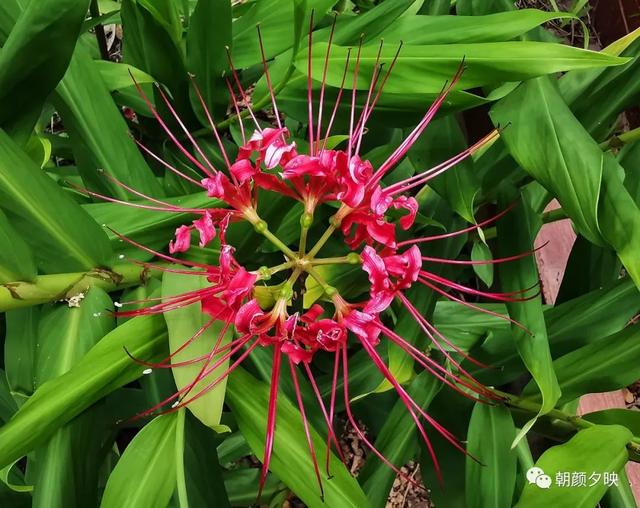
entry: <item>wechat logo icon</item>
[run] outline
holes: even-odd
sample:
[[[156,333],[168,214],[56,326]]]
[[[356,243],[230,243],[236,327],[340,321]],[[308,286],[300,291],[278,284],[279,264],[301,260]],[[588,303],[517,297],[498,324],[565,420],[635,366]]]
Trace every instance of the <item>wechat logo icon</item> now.
[[[546,475],[542,469],[534,466],[527,471],[526,476],[530,484],[534,484],[538,487],[544,489],[549,489],[551,485],[552,481],[550,476]]]

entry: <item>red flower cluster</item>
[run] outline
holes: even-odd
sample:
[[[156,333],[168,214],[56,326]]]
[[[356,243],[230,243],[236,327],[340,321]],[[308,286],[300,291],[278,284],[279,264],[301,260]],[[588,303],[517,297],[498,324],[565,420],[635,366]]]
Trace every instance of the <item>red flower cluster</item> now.
[[[415,362],[464,396],[485,400],[497,398],[466,371],[451,351],[463,354],[422,315],[404,293],[415,284],[421,284],[447,298],[485,312],[489,312],[451,294],[448,290],[505,301],[516,301],[523,295],[488,293],[462,285],[423,269],[424,262],[475,263],[423,257],[419,244],[466,233],[498,219],[502,214],[463,230],[397,242],[397,227],[409,232],[418,213],[418,203],[410,193],[496,139],[496,131],[454,157],[432,168],[385,187],[384,179],[418,139],[460,77],[462,67],[403,143],[376,169],[359,155],[366,125],[394,65],[395,59],[380,82],[381,65],[377,65],[360,118],[355,119],[355,85],[352,94],[351,120],[347,148],[339,150],[325,148],[343,93],[341,88],[326,129],[322,132],[324,77],[316,124],[309,90],[309,153],[300,153],[283,125],[272,90],[276,126],[263,128],[250,107],[246,110],[256,128],[247,140],[239,104],[247,96],[234,69],[233,74],[238,96],[228,82],[244,141],[232,163],[210,113],[206,113],[226,167],[218,170],[205,156],[196,139],[190,134],[160,87],[158,92],[192,146],[190,150],[163,120],[139,86],[139,91],[169,138],[192,165],[204,175],[201,182],[185,174],[140,144],[144,151],[168,169],[202,188],[209,197],[219,200],[224,206],[204,209],[184,209],[140,193],[120,183],[127,190],[154,203],[133,205],[168,212],[192,212],[200,217],[178,228],[169,246],[170,255],[190,250],[192,233],[197,233],[201,248],[217,238],[222,249],[216,266],[182,260],[129,241],[172,263],[186,265],[192,269],[162,267],[165,271],[207,276],[209,287],[167,299],[143,309],[120,313],[127,316],[164,312],[197,302],[211,320],[179,349],[183,350],[216,321],[224,324],[217,343],[210,354],[181,363],[171,362],[176,353],[153,367],[177,368],[184,364],[204,364],[194,381],[141,416],[146,416],[171,403],[170,411],[186,405],[216,385],[258,346],[273,348],[273,366],[261,484],[265,481],[274,442],[276,405],[282,354],[289,362],[320,488],[322,484],[298,385],[296,367],[302,367],[309,378],[329,428],[329,439],[340,453],[333,426],[339,371],[344,375],[344,401],[348,417],[356,432],[380,459],[399,471],[369,442],[352,415],[348,387],[349,338],[366,351],[378,369],[397,391],[430,449],[429,439],[422,423],[423,419],[461,450],[458,440],[431,418],[408,394],[395,378],[376,349],[383,338],[400,346]],[[237,262],[234,249],[226,240],[226,231],[234,221],[247,221],[286,256],[283,264],[251,271]],[[298,246],[287,245],[272,233],[258,213],[258,189],[288,197],[304,205]],[[331,264],[361,264],[370,282],[368,298],[351,303],[323,279],[316,267]],[[387,327],[384,314],[394,300],[405,308],[434,346],[455,370],[446,367]],[[303,313],[291,310],[295,296],[294,286],[302,274],[313,278],[323,290],[325,305],[315,304]],[[320,394],[310,364],[320,351],[334,355],[333,387],[328,407]],[[327,228],[312,247],[307,249],[307,240],[316,210],[327,202],[336,207]],[[264,308],[257,297],[256,284],[288,270],[290,276],[274,289],[274,301]],[[330,236],[342,237],[347,255],[337,258],[318,258]],[[211,384],[188,397],[199,382],[225,362],[237,356],[229,368]],[[222,347],[222,336],[232,326],[238,338]],[[398,220],[389,216],[390,209],[404,211]],[[354,72],[354,84],[358,77],[359,50]],[[111,202],[118,200],[92,193]],[[526,254],[492,262],[513,260]],[[347,56],[345,77],[350,64]]]

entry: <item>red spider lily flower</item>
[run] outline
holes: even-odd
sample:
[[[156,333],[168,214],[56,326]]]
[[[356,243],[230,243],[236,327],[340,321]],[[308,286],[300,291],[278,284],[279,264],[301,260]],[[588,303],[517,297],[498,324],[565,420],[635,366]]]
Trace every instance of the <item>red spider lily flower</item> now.
[[[423,410],[396,379],[377,350],[381,340],[393,343],[439,380],[464,396],[485,402],[499,399],[464,369],[459,358],[470,359],[421,314],[406,294],[416,283],[465,306],[509,320],[454,295],[459,293],[501,301],[519,301],[526,298],[526,290],[512,293],[484,292],[458,283],[426,270],[425,263],[476,264],[480,261],[463,261],[424,257],[420,250],[420,244],[464,234],[478,229],[500,218],[508,209],[487,220],[458,231],[397,241],[397,230],[411,231],[419,206],[411,193],[491,142],[498,136],[497,130],[449,160],[388,186],[384,180],[423,132],[463,73],[462,67],[406,138],[377,169],[359,155],[367,123],[395,64],[398,54],[382,77],[379,56],[363,110],[357,119],[355,109],[361,45],[353,63],[348,52],[341,88],[325,129],[322,125],[326,69],[332,42],[327,49],[317,116],[313,110],[311,76],[309,80],[309,153],[299,153],[280,117],[265,58],[264,72],[270,89],[276,126],[262,128],[250,106],[241,114],[240,103],[250,104],[234,68],[227,84],[244,140],[235,161],[230,160],[214,121],[195,86],[226,166],[218,169],[206,156],[159,86],[159,94],[182,133],[175,133],[159,114],[139,86],[139,92],[169,139],[202,176],[200,182],[182,172],[139,143],[142,150],[169,170],[203,189],[209,197],[222,201],[226,206],[189,210],[140,193],[110,178],[134,195],[147,199],[151,204],[128,203],[87,191],[98,198],[164,212],[192,213],[200,217],[178,228],[169,245],[169,255],[152,250],[124,237],[120,237],[170,263],[185,265],[191,269],[158,267],[163,270],[208,277],[208,287],[159,300],[140,310],[119,312],[125,316],[160,313],[197,303],[210,320],[169,357],[156,364],[141,363],[156,368],[177,368],[203,362],[202,370],[186,387],[138,416],[147,416],[158,411],[169,412],[188,405],[218,384],[257,347],[270,347],[274,352],[260,491],[264,485],[276,437],[275,428],[278,387],[282,361],[288,362],[321,494],[322,481],[298,382],[299,368],[307,375],[328,427],[327,465],[331,447],[342,453],[333,427],[339,374],[342,369],[344,402],[349,422],[366,445],[398,474],[403,474],[378,451],[366,437],[352,414],[348,383],[349,350],[362,347],[407,408],[431,454],[438,476],[439,468],[424,422],[464,452],[460,441]],[[285,262],[276,266],[253,269],[238,262],[234,247],[227,242],[226,230],[239,220],[247,222],[284,254]],[[298,247],[278,239],[258,213],[258,199],[273,193],[304,204]],[[315,270],[319,265],[360,263],[370,282],[368,298],[350,303]],[[394,300],[410,314],[437,352],[446,357],[448,368],[386,326],[385,312]],[[347,149],[325,148],[344,90],[344,80],[352,63],[354,78]],[[216,322],[224,323],[216,344],[209,354],[183,362],[173,362],[173,358]],[[191,249],[191,233],[198,233],[201,248],[217,237],[221,247],[217,265],[180,260],[171,255]],[[303,275],[312,277],[324,291],[324,304],[316,304],[303,313],[296,311],[294,286]],[[322,398],[311,367],[316,354],[334,354],[331,396],[327,404]],[[325,231],[309,249],[306,244],[316,210],[327,202],[337,208]],[[264,307],[257,296],[256,285],[288,270],[289,276],[273,288],[273,301]],[[318,257],[331,236],[341,237],[349,254],[338,258]],[[209,385],[193,393],[199,382],[231,358],[231,365]],[[247,140],[243,116],[251,117],[256,128]],[[232,327],[237,337],[222,347],[222,337]],[[527,255],[531,252],[487,262],[507,262]],[[403,212],[397,220],[388,214],[391,208]]]

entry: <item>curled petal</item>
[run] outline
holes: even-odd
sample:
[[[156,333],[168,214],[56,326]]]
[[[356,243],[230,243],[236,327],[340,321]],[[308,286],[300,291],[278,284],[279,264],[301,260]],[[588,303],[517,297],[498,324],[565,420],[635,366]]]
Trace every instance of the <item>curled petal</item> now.
[[[193,225],[198,231],[200,236],[199,245],[200,247],[204,247],[215,238],[216,234],[215,228],[213,223],[211,214],[206,210],[202,218],[193,221]]]
[[[253,299],[248,302],[239,308],[235,318],[235,325],[237,330],[242,334],[249,333],[254,334],[256,327],[256,320],[264,316],[265,314],[260,307],[256,299]]]
[[[362,265],[363,269],[367,272],[371,283],[371,291],[375,292],[384,290],[390,288],[390,283],[386,267],[383,260],[372,247],[366,246],[361,253]]]
[[[169,252],[172,254],[179,252],[184,252],[188,250],[190,246],[191,238],[191,227],[183,225],[177,228],[175,232],[175,241],[170,241],[169,246]]]
[[[418,209],[418,203],[414,197],[400,196],[393,201],[393,207],[396,209],[406,209],[409,213],[400,218],[399,223],[403,230],[408,230],[412,226],[415,221]]]
[[[384,257],[384,263],[388,272],[398,278],[396,286],[402,289],[410,287],[412,283],[417,281],[422,267],[422,262],[421,253],[418,247],[415,245],[402,254]]]
[[[287,162],[296,155],[296,143],[286,144],[284,142],[280,142],[276,141],[268,146],[265,151],[264,159],[265,167],[270,170],[280,164],[286,165]]]

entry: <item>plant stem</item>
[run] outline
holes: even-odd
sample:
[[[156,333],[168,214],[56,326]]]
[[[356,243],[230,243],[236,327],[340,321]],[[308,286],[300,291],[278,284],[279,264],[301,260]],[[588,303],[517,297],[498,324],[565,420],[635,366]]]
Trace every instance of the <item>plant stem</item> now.
[[[516,396],[493,388],[492,391],[504,399],[506,406],[521,410],[533,414],[538,414],[541,409],[541,405],[533,400]],[[579,416],[568,414],[558,409],[553,409],[542,416],[546,418],[554,420],[559,420],[569,425],[575,429],[580,430],[595,426],[596,424],[585,419]],[[634,437],[627,446],[632,451],[637,454],[640,454],[640,437]]]
[[[342,257],[320,258],[310,260],[311,265],[324,265],[347,264],[356,264],[350,256],[340,256]]]
[[[15,282],[0,284],[0,312],[55,301],[65,300],[83,293],[92,287],[99,287],[106,291],[112,291],[144,283],[153,275],[160,272],[140,265],[131,263],[119,265],[110,270],[99,268],[84,272],[47,275],[37,276],[33,282]]]
[[[293,251],[287,246],[268,229],[264,229],[266,230],[260,232],[265,238],[269,240],[272,244],[280,249],[288,258],[293,259],[297,257],[295,252]]]
[[[332,223],[327,229],[322,236],[314,246],[311,250],[307,256],[308,259],[312,259],[324,245],[335,231],[336,227]]]
[[[94,28],[97,41],[101,56],[103,60],[109,60],[109,56],[105,33],[104,28],[102,24],[98,23]],[[89,7],[91,16],[94,18],[98,18],[100,15],[98,0],[91,0],[90,7]]]
[[[624,133],[617,135],[615,135],[599,145],[602,150],[606,151],[617,148],[620,148],[625,145],[636,141],[640,141],[640,127],[634,129]]]

